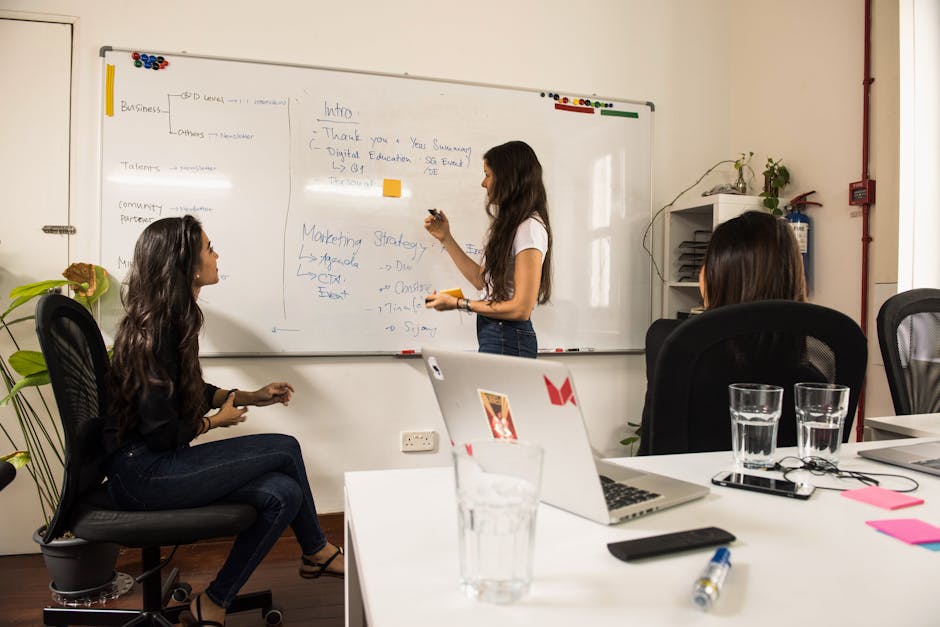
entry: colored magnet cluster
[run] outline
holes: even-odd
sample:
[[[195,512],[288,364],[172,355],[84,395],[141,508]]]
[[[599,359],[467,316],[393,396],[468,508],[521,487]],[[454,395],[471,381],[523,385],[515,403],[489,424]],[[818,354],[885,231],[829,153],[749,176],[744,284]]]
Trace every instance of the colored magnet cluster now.
[[[564,96],[557,93],[547,92],[541,92],[541,96],[550,98],[555,101],[564,104],[597,108],[610,108],[614,106],[613,103],[607,103],[587,98],[580,98]]]
[[[135,67],[143,67],[147,69],[159,70],[167,67],[169,63],[164,57],[145,53],[133,52],[131,56],[133,58]]]

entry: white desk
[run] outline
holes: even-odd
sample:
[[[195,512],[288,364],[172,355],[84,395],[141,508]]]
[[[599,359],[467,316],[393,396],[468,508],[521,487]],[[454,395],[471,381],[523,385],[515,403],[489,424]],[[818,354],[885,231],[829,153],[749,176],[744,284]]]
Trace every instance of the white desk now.
[[[866,416],[865,421],[866,440],[872,441],[901,438],[932,437],[940,437],[940,413],[934,413],[870,418]]]
[[[883,535],[864,523],[868,520],[911,517],[940,525],[940,479],[860,459],[853,452],[874,443],[844,445],[842,467],[875,472],[901,472],[917,478],[925,504],[892,512],[847,499],[832,491],[817,490],[808,502],[715,486],[707,497],[609,528],[543,504],[538,512],[532,593],[516,605],[498,606],[468,600],[458,588],[456,507],[451,467],[346,473],[347,625],[381,627],[537,625],[591,627],[598,625],[683,625],[758,626],[875,625],[934,626],[940,624],[940,553]],[[713,553],[713,548],[636,563],[623,563],[610,555],[605,544],[609,542],[711,525],[722,527],[738,537],[731,547],[733,567],[717,605],[707,614],[696,609],[690,600],[692,583]],[[704,484],[718,471],[730,468],[730,452],[620,459],[616,461]]]

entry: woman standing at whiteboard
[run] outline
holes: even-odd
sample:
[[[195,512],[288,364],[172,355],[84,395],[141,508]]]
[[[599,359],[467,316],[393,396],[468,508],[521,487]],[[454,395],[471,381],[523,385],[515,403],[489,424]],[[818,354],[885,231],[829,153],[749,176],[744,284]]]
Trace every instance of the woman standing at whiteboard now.
[[[192,443],[210,430],[235,426],[246,420],[247,406],[288,405],[294,390],[288,382],[273,382],[253,391],[223,390],[204,382],[198,355],[198,340],[204,317],[197,302],[202,287],[219,283],[218,258],[199,222],[191,216],[159,219],[148,226],[138,239],[123,298],[126,314],[117,329],[108,381],[110,408],[104,431],[109,494],[121,507],[133,510],[157,510],[198,507],[219,501],[250,504],[259,512],[255,523],[237,536],[225,562],[205,591],[194,598],[189,611],[179,615],[183,625],[222,625],[228,605],[289,524],[293,529],[301,552],[301,577],[344,576],[343,551],[329,543],[320,527],[299,444],[293,437],[280,434],[257,434]]]
[[[438,211],[424,220],[425,229],[442,244],[461,273],[482,294],[479,300],[460,298],[438,291],[427,297],[425,306],[440,311],[456,309],[477,313],[477,333],[480,352],[529,357],[537,356],[537,338],[530,317],[535,305],[548,303],[551,291],[551,256],[552,238],[541,166],[532,148],[522,141],[511,141],[490,149],[483,157],[484,177],[480,185],[487,191],[485,210],[491,219],[481,265],[463,251],[450,232],[450,224],[444,212]]]

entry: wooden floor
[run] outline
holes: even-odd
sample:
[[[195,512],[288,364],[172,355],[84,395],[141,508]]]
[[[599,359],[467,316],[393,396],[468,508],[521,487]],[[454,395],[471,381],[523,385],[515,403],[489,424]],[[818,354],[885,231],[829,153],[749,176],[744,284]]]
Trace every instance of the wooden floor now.
[[[341,627],[344,623],[344,587],[342,579],[328,577],[308,581],[299,577],[299,549],[292,535],[285,535],[278,542],[244,587],[243,593],[271,588],[275,603],[284,613],[284,625],[320,627]],[[53,603],[48,588],[49,580],[40,555],[0,556],[0,626],[42,626],[42,608]],[[171,564],[180,569],[180,579],[191,584],[194,591],[200,591],[209,583],[224,560],[231,545],[231,539],[180,546]],[[321,525],[331,543],[341,546],[343,542],[343,514],[327,514],[320,517]],[[141,572],[139,550],[122,549],[116,569],[136,577]],[[259,611],[229,616],[226,627],[246,627],[264,624]],[[118,608],[138,608],[140,604],[140,584],[131,591],[106,606]]]

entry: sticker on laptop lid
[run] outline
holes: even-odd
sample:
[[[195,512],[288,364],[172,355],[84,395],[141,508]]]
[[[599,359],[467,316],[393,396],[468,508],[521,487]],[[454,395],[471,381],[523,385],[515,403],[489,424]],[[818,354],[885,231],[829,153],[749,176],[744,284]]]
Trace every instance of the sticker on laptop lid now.
[[[551,404],[561,406],[565,405],[570,401],[572,405],[577,405],[570,379],[566,377],[563,383],[559,386],[554,385],[548,377],[543,375],[544,382],[546,387]]]
[[[508,397],[500,393],[477,389],[491,433],[495,439],[517,440],[517,434],[513,422]]]

